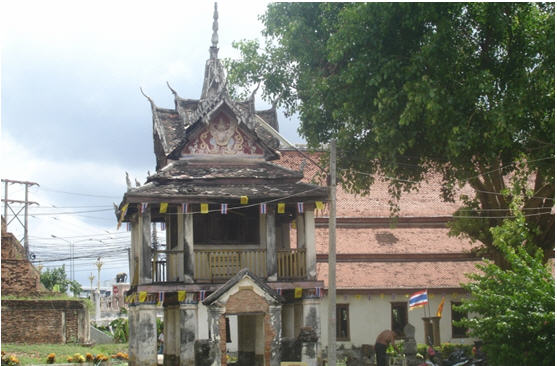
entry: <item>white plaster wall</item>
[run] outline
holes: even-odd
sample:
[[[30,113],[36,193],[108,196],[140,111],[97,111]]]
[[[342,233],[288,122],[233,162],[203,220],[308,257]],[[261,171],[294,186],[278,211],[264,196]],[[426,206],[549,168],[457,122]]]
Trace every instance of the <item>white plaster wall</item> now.
[[[199,301],[198,308],[198,339],[209,339],[208,330],[208,316],[207,307],[200,302]],[[227,344],[227,350],[231,352],[238,352],[238,321],[237,316],[230,316],[229,318],[231,341],[233,342]]]
[[[337,304],[349,304],[350,334],[350,341],[342,342],[337,342],[337,347],[351,348],[353,346],[359,347],[363,344],[375,344],[375,339],[380,332],[391,327],[391,302],[408,302],[408,295],[386,294],[373,294],[349,295],[337,294]],[[470,344],[474,341],[470,338],[452,338],[451,317],[451,301],[462,301],[462,296],[455,294],[445,294],[445,303],[440,324],[441,343]],[[424,317],[424,308],[408,310],[408,320],[416,329],[415,335],[417,343],[425,343],[424,328],[422,317]],[[324,296],[321,303],[321,345],[322,349],[327,346],[328,318],[328,297]],[[443,295],[429,294],[429,309],[431,316],[435,316]],[[429,311],[426,305],[426,312]]]

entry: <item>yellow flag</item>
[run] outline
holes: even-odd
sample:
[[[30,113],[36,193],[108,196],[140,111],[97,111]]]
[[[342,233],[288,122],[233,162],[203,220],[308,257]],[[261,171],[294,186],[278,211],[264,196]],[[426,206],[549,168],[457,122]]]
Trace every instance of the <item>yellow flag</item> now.
[[[278,203],[277,208],[277,212],[280,214],[284,214],[285,212],[285,203]]]
[[[324,205],[322,201],[316,201],[315,203],[316,209],[321,210],[324,208]]]
[[[241,196],[240,201],[241,204],[248,204],[248,196]]]
[[[139,293],[139,302],[141,303],[145,302],[145,301],[147,297],[147,293],[146,291],[142,291],[140,292]]]
[[[201,203],[201,213],[203,214],[207,214],[209,210],[208,205],[207,203]]]
[[[182,302],[185,301],[186,296],[186,292],[185,290],[182,290],[178,291],[178,302]]]
[[[357,294],[356,296],[355,294],[355,298],[358,300],[359,300],[361,299],[361,295]]]
[[[439,305],[437,312],[437,317],[441,317],[442,315],[443,308],[444,306],[445,298],[443,297]]]
[[[126,203],[122,208],[121,214],[119,220],[118,219],[117,229],[119,229],[127,211],[129,204],[130,203]]]
[[[294,295],[295,298],[301,298],[302,296],[302,288],[295,288]]]
[[[166,213],[168,208],[168,204],[167,202],[163,202],[161,203],[160,204],[160,211],[158,212],[162,213]]]
[[[292,221],[291,223],[291,227],[292,229],[296,229],[297,228],[296,223],[296,221]]]

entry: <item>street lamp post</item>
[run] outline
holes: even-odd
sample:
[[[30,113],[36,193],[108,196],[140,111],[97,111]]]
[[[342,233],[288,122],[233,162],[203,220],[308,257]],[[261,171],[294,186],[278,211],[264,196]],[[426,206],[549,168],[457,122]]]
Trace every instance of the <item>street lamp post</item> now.
[[[96,263],[96,264],[98,271],[98,278],[97,276],[98,281],[96,295],[96,322],[100,321],[100,274],[101,268],[103,264],[100,257],[98,257]]]
[[[90,277],[89,275],[90,285],[90,296],[92,302],[94,300],[93,285],[93,281],[95,277],[91,271]]]

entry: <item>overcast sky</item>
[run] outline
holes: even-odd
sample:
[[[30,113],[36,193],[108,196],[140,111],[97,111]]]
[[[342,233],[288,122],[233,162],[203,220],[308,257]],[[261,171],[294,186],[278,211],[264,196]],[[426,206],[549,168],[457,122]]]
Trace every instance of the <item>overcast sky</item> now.
[[[91,271],[96,277],[95,255],[103,255],[104,268],[101,274],[101,286],[108,286],[117,272],[128,272],[125,248],[129,247],[129,234],[123,228],[116,232],[116,223],[112,209],[112,202],[119,203],[125,190],[125,172],[144,183],[147,170],[154,171],[155,161],[153,150],[151,108],[139,90],[140,85],[159,107],[173,108],[173,97],[166,85],[167,80],[181,97],[196,99],[200,96],[205,62],[209,55],[213,9],[213,1],[162,1],[158,2],[118,1],[81,2],[73,1],[14,1],[1,9],[2,58],[1,67],[1,129],[2,178],[38,182],[40,187],[31,187],[29,200],[40,203],[30,209],[29,231],[31,252],[48,267],[61,264],[47,260],[70,257],[69,242],[74,243],[76,257],[85,257],[75,261],[75,278],[88,288]],[[233,40],[259,38],[262,26],[257,17],[265,11],[267,1],[219,1],[219,58],[237,56],[231,45]],[[296,134],[297,121],[282,119],[280,128],[285,137],[296,144],[302,141]],[[9,185],[8,199],[23,199],[23,185]],[[22,232],[15,221],[8,227],[19,239]],[[265,104],[258,104],[258,109],[268,108]],[[65,268],[69,274],[69,261]],[[4,184],[1,189],[4,199]]]

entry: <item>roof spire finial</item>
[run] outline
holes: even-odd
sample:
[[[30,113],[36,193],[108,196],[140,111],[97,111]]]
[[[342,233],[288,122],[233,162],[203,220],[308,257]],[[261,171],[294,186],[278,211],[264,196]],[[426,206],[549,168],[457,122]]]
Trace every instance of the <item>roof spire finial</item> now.
[[[218,17],[217,2],[215,2],[214,5],[213,23],[212,27],[213,31],[211,39],[210,56],[211,59],[216,59],[218,55],[218,46],[217,48],[218,42]]]

